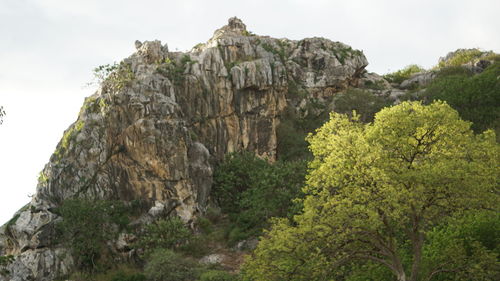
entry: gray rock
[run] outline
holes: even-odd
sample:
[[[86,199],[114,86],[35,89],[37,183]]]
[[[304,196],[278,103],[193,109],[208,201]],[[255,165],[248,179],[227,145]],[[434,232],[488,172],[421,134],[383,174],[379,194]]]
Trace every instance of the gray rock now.
[[[221,262],[225,259],[225,255],[221,254],[211,254],[201,258],[199,261],[200,264],[209,265],[213,265],[223,263]]]
[[[253,250],[257,247],[258,243],[258,239],[256,238],[252,238],[248,239],[238,242],[235,248],[238,251]]]
[[[400,88],[405,89],[413,88],[418,87],[425,87],[429,85],[435,77],[436,75],[434,71],[427,71],[425,72],[417,73],[413,75],[410,79],[405,80],[400,84]]]

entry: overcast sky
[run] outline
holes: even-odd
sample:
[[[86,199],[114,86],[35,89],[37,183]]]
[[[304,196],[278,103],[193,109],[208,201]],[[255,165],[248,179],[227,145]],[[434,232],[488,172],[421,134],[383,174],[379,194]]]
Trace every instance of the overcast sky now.
[[[415,63],[427,68],[436,64],[439,57],[454,49],[475,47],[500,52],[500,0],[423,0],[417,1],[391,0],[341,0],[242,1],[232,0],[171,0],[0,0],[0,103],[8,113],[0,128],[0,224],[8,220],[14,212],[28,202],[35,191],[37,176],[54,150],[65,129],[75,121],[84,97],[91,95],[94,89],[83,86],[92,80],[92,69],[97,66],[118,61],[134,52],[134,40],[158,40],[169,45],[170,50],[186,50],[210,38],[214,30],[226,24],[229,17],[237,16],[243,20],[248,30],[260,35],[298,39],[317,36],[343,42],[364,51],[370,64],[367,69],[381,74]]]

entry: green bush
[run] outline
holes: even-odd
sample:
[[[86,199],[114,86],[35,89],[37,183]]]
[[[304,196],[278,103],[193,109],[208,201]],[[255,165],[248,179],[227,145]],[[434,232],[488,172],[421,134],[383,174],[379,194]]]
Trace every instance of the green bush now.
[[[220,205],[223,212],[228,214],[232,224],[228,234],[232,243],[260,233],[261,228],[267,226],[267,220],[272,217],[292,216],[297,211],[296,205],[292,200],[301,196],[301,188],[304,181],[306,168],[305,161],[289,162],[279,162],[271,164],[249,152],[228,154],[225,159],[216,169],[214,173],[214,185],[213,194]]]
[[[189,281],[194,280],[199,276],[198,272],[199,270],[196,263],[191,261],[172,251],[167,249],[156,249],[150,256],[145,267],[145,275],[149,281]]]
[[[328,111],[324,105],[315,99],[308,99],[306,106],[302,111],[303,114],[297,113],[294,108],[289,108],[280,119],[280,123],[277,129],[278,146],[277,149],[278,159],[283,161],[304,160],[309,160],[312,156],[308,148],[308,143],[304,140],[308,134],[313,132],[328,119]]]
[[[345,114],[352,115],[353,110],[361,116],[360,120],[365,123],[373,121],[375,114],[383,108],[392,105],[393,102],[390,98],[376,95],[368,91],[359,89],[349,89],[344,93],[340,93],[336,98],[334,102],[335,107],[334,111]]]
[[[158,248],[173,249],[177,248],[182,245],[187,243],[192,236],[191,232],[179,217],[171,217],[167,219],[162,219],[146,226],[146,230],[139,238],[137,246],[145,249],[146,253],[152,251]]]
[[[146,277],[145,275],[140,273],[132,274],[131,275],[121,272],[116,274],[115,274],[111,280],[112,281],[146,281]]]
[[[474,75],[460,67],[445,68],[438,72],[436,78],[427,88],[425,94],[429,102],[436,100],[444,100],[459,112],[460,116],[464,119],[473,122],[472,129],[476,132],[481,132],[487,129],[495,129],[498,137],[500,132],[500,81],[498,78],[500,75],[500,62],[495,62],[484,70],[481,74]]]
[[[9,271],[4,267],[6,267],[11,263],[14,261],[14,256],[10,255],[6,255],[8,256],[0,256],[0,276],[5,276],[3,275],[9,274]]]
[[[57,236],[61,242],[69,247],[76,262],[77,268],[87,271],[93,271],[97,269],[101,257],[106,250],[106,242],[116,237],[119,231],[126,228],[129,222],[128,218],[130,210],[121,201],[109,201],[101,200],[93,201],[81,199],[65,200],[62,205],[56,209],[56,213],[62,217],[62,221],[56,225]]]
[[[458,270],[454,271],[445,271],[437,274],[433,280],[498,280],[500,264],[498,259],[500,258],[500,216],[498,212],[490,211],[473,211],[465,214],[465,215],[454,218],[436,227],[429,232],[428,239],[430,241],[423,250],[424,270],[428,273],[439,264],[454,264]]]
[[[225,271],[217,270],[209,270],[209,271],[202,273],[199,280],[202,281],[235,281],[236,277],[232,274],[229,273]]]
[[[409,65],[402,69],[392,73],[387,74],[383,76],[386,80],[392,83],[396,83],[399,84],[405,80],[409,79],[412,75],[426,70],[415,64],[411,64],[413,65]]]
[[[105,89],[114,90],[119,90],[129,85],[135,79],[135,75],[131,69],[131,65],[126,63],[122,61],[123,62],[111,64],[101,65],[93,69],[94,76],[97,83],[102,85]]]
[[[211,233],[213,231],[213,227],[212,223],[209,218],[204,217],[200,217],[196,220],[196,224],[201,232],[207,234]]]
[[[473,49],[460,49],[454,52],[453,55],[445,60],[441,60],[438,64],[438,68],[449,67],[454,67],[459,66],[476,61],[483,57],[488,58],[493,58],[494,52],[485,52],[475,48]]]

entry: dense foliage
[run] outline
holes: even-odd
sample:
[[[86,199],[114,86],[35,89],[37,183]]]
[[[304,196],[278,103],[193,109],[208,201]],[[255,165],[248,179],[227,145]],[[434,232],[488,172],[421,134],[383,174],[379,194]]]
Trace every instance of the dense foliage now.
[[[145,266],[145,275],[149,281],[188,281],[195,280],[199,275],[197,264],[195,262],[183,257],[179,254],[167,249],[156,249],[152,254],[150,259]]]
[[[279,162],[272,164],[265,160],[259,158],[249,152],[242,152],[228,155],[215,171],[213,195],[221,207],[223,212],[229,214],[232,224],[229,238],[234,242],[259,233],[261,229],[267,225],[267,220],[272,217],[281,217],[292,216],[297,209],[292,199],[300,197],[301,189],[304,180],[306,167],[304,161],[292,162]]]
[[[217,270],[210,270],[200,275],[200,281],[234,281],[237,279],[236,276],[225,271]]]
[[[141,248],[147,251],[152,251],[159,248],[168,249],[174,249],[188,242],[188,241],[192,236],[191,232],[179,217],[171,217],[167,219],[161,219],[152,223],[147,225],[145,231],[140,235],[137,247]]]
[[[360,121],[367,123],[368,122],[372,122],[375,114],[383,108],[392,105],[393,101],[389,98],[385,96],[379,96],[372,93],[372,92],[360,89],[350,89],[343,93],[339,94],[335,101],[335,112],[352,115],[353,111],[360,115]]]
[[[405,102],[400,105],[384,109],[376,115],[374,123],[365,125],[355,116],[332,114],[331,120],[318,130],[317,134],[309,138],[314,156],[306,186],[303,213],[294,217],[292,224],[286,219],[275,220],[270,231],[263,237],[253,256],[248,258],[244,267],[245,278],[249,280],[327,280],[338,279],[363,280],[368,274],[371,280],[390,280],[386,273],[390,272],[399,280],[428,280],[439,277],[443,280],[466,280],[471,276],[483,276],[491,281],[498,265],[496,253],[480,240],[481,235],[455,235],[463,224],[454,227],[453,219],[461,220],[465,210],[498,209],[499,148],[492,131],[475,136],[470,129],[470,123],[461,120],[457,112],[445,103],[438,102],[425,106],[417,102]],[[444,275],[457,269],[461,275]]]
[[[123,229],[127,226],[130,212],[123,202],[117,201],[92,201],[81,199],[65,200],[62,205],[57,209],[57,213],[62,216],[62,221],[57,224],[57,229],[59,240],[70,248],[78,268],[85,271],[93,271],[97,270],[101,257],[106,255],[106,242],[112,239],[118,234],[118,230]]]
[[[315,131],[319,127],[328,119],[328,110],[326,110],[325,105],[315,99],[311,99],[306,102],[305,108],[301,109],[300,112],[296,112],[294,108],[290,108],[284,112],[277,130],[278,143],[277,152],[278,160],[285,161],[310,160],[312,156],[308,149],[308,145],[305,139],[308,134]]]
[[[399,84],[405,80],[409,79],[412,75],[426,70],[421,67],[417,65],[413,64],[409,65],[402,69],[395,72],[384,75],[384,78],[388,81],[392,83],[396,83]]]
[[[9,272],[6,268],[8,265],[14,261],[14,256],[10,255],[4,256],[0,255],[0,276],[8,274]]]
[[[500,75],[500,62],[494,62],[481,73],[474,75],[464,67],[450,67],[442,69],[438,72],[436,79],[428,86],[425,93],[428,100],[444,100],[459,112],[460,116],[464,119],[473,122],[472,128],[476,132],[481,132],[489,128],[493,129],[500,134],[500,81],[498,78]]]
[[[444,58],[446,59],[441,59],[437,66],[440,68],[451,67],[455,67],[474,62],[480,59],[491,59],[495,57],[495,53],[482,51],[474,48],[475,49],[460,49],[451,54],[451,56]]]

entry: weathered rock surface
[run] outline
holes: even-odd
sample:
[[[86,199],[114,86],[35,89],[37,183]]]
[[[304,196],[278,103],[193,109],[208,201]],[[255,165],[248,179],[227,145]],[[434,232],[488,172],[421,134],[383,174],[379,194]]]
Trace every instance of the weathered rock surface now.
[[[108,78],[94,95],[86,99],[77,120],[65,133],[55,152],[43,170],[33,199],[13,220],[0,230],[0,254],[16,254],[16,259],[7,269],[12,273],[0,280],[28,280],[47,281],[72,270],[73,260],[68,250],[60,247],[54,239],[54,226],[60,219],[53,210],[68,198],[111,199],[128,202],[138,199],[144,200],[151,208],[141,221],[148,222],[147,218],[173,212],[188,222],[205,210],[212,182],[213,165],[227,153],[240,150],[249,150],[273,162],[277,156],[277,127],[284,110],[308,102],[310,98],[326,100],[337,92],[357,83],[368,62],[363,54],[344,44],[321,38],[309,38],[298,41],[251,35],[238,18],[231,18],[228,24],[215,32],[213,38],[187,53],[171,52],[158,41],[135,42],[137,52],[126,58]],[[289,90],[292,84],[304,90],[307,95],[299,96]],[[120,251],[127,249],[125,236],[115,243]]]

